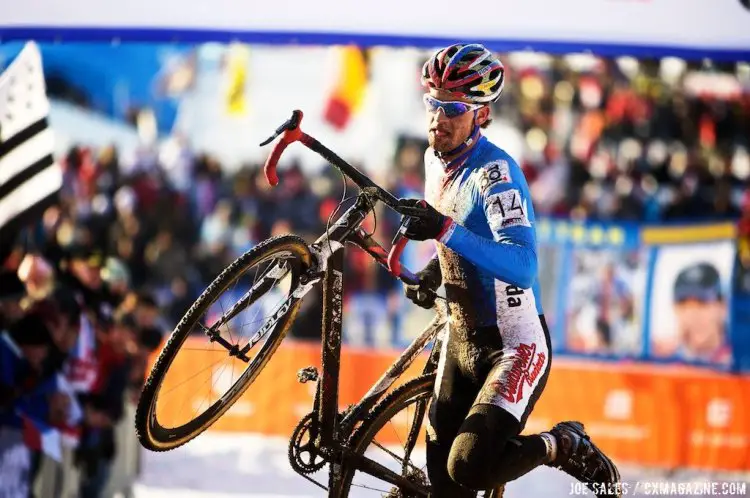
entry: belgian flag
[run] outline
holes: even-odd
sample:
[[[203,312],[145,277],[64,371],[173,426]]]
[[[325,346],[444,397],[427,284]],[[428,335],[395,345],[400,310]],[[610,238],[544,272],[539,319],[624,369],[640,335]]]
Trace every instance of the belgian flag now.
[[[325,120],[338,130],[345,129],[352,117],[360,108],[364,99],[368,81],[368,69],[366,53],[363,49],[353,45],[338,47],[340,62],[338,80],[329,99],[324,112]]]

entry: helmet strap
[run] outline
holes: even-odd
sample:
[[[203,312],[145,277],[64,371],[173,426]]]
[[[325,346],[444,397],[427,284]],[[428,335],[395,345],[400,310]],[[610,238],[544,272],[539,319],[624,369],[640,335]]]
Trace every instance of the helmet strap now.
[[[474,126],[471,132],[465,141],[460,144],[459,146],[448,152],[439,152],[435,151],[435,155],[443,161],[446,169],[451,169],[463,164],[463,163],[470,153],[472,147],[477,141],[481,133],[480,126],[476,122],[477,109],[474,112]],[[444,160],[449,157],[453,157],[449,162]]]

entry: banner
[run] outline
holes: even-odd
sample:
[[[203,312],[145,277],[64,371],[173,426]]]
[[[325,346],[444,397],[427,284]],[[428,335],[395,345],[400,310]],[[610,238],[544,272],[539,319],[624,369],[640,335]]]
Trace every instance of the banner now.
[[[739,224],[737,242],[737,253],[735,259],[735,272],[733,281],[730,311],[732,329],[745,331],[735,338],[735,349],[743,351],[750,351],[750,302],[750,209]],[[736,358],[736,369],[744,371],[750,371],[750,354]],[[746,197],[746,206],[750,208],[750,193]]]
[[[745,394],[750,391],[750,377],[716,373],[702,369],[674,366],[575,361],[555,356],[547,385],[523,432],[529,434],[548,430],[562,420],[580,420],[596,443],[620,465],[631,464],[664,469],[684,467],[718,470],[745,470],[750,467],[750,401]],[[288,437],[302,418],[312,410],[315,388],[315,383],[300,384],[295,377],[299,369],[312,365],[320,367],[320,344],[285,341],[257,379],[238,402],[215,423],[211,430],[234,432],[253,432]],[[171,367],[157,403],[157,416],[161,423],[169,425],[185,423],[195,412],[203,410],[231,387],[230,379],[238,379],[242,369],[227,367],[226,352],[201,350],[209,347],[203,338],[190,338]],[[345,347],[342,353],[339,400],[341,409],[359,401],[363,395],[397,357],[399,352],[367,350]],[[400,444],[399,431],[389,429],[378,434],[380,444]],[[426,359],[424,353],[396,385],[419,375]]]
[[[658,358],[696,359],[728,366],[731,360],[731,350],[728,338],[728,303],[734,254],[733,240],[689,246],[659,247],[653,271],[649,323],[650,336],[648,347],[652,356]]]
[[[214,0],[208,10],[202,4],[170,0],[136,0],[118,3],[77,0],[62,3],[45,0],[15,2],[12,9],[4,9],[0,22],[0,38],[4,40],[22,39],[91,41],[95,40],[192,42],[235,41],[262,43],[281,43],[387,45],[433,47],[460,40],[481,42],[498,51],[530,49],[558,53],[590,50],[603,55],[710,57],[717,59],[750,60],[750,2],[745,0],[570,0],[563,2],[544,0],[495,0],[491,2],[462,5],[446,0],[407,3],[395,0],[382,0],[378,2],[341,2],[336,0],[267,2],[238,2],[234,0]]]
[[[737,225],[731,222],[657,226],[621,223],[578,223],[540,219],[537,226],[543,306],[553,338],[553,349],[558,352],[592,356],[701,364],[724,369],[747,370],[750,363],[750,341],[746,340],[747,315],[742,284],[735,276],[742,273],[738,256]]]

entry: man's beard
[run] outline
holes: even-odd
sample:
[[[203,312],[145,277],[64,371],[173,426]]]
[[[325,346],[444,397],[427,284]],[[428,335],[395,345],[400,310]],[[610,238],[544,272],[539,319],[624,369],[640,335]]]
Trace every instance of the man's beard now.
[[[428,143],[436,152],[445,153],[449,152],[458,146],[453,145],[448,137],[439,137],[432,133],[428,133]]]

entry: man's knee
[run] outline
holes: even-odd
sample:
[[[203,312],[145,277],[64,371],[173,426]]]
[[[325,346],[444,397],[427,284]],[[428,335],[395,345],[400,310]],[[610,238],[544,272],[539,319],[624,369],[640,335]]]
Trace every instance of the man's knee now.
[[[473,434],[460,434],[453,443],[448,461],[448,473],[453,481],[469,489],[478,489],[482,488],[482,482],[486,477],[487,470],[484,463],[477,450],[476,445],[476,436]]]
[[[518,421],[512,418],[510,414],[495,406],[489,405],[475,405],[464,422],[458,435],[453,442],[448,459],[448,472],[452,480],[461,485],[470,489],[477,490],[488,489],[505,482],[500,463],[506,445],[518,432]]]

